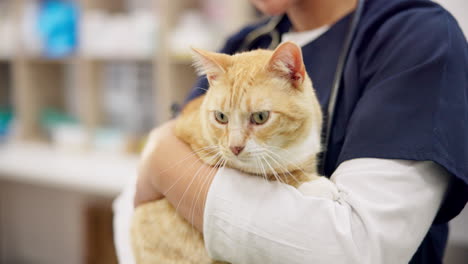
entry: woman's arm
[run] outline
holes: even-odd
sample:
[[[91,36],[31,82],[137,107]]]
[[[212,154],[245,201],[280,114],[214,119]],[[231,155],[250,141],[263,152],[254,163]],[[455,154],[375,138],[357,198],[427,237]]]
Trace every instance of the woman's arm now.
[[[376,159],[359,159],[343,162],[331,178],[339,191],[338,199],[329,199],[312,195],[308,191],[304,192],[277,182],[265,182],[262,178],[249,176],[231,169],[219,170],[214,180],[215,169],[203,164],[191,151],[189,147],[175,137],[170,125],[158,129],[152,136],[153,151],[143,159],[140,181],[150,178],[155,191],[166,193],[166,198],[176,207],[181,214],[199,230],[204,232],[206,246],[211,256],[216,259],[237,263],[358,263],[407,263],[427,232],[444,196],[449,177],[446,171],[434,163],[428,162]],[[307,189],[315,188],[311,182]]]
[[[160,199],[164,196],[177,209],[178,213],[194,225],[199,231],[203,232],[203,217],[204,207],[208,190],[214,177],[217,172],[216,168],[207,165],[200,160],[192,151],[189,146],[176,137],[173,132],[175,121],[171,121],[154,130],[150,135],[148,143],[142,156],[142,160],[140,167],[135,198],[135,206],[150,201]]]
[[[367,158],[347,161],[341,164],[331,179],[339,190],[339,199],[329,199],[305,194],[299,190],[294,189],[277,182],[267,183],[259,178],[251,177],[230,169],[221,170],[213,181],[206,203],[204,222],[204,232],[205,244],[209,253],[213,258],[234,263],[352,263],[360,264],[387,263],[408,263],[428,231],[444,196],[449,177],[447,172],[441,167],[432,162],[424,162]]]

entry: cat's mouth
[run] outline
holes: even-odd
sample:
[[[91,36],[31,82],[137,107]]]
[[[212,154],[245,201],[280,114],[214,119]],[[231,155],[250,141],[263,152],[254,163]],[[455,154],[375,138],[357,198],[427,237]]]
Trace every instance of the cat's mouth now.
[[[255,157],[251,155],[251,153],[246,152],[242,153],[239,155],[235,155],[229,152],[223,152],[222,155],[223,155],[223,159],[227,161],[227,166],[233,168],[238,169],[251,173],[257,173],[258,168],[259,164],[255,161]]]
[[[242,153],[241,155],[237,155],[237,156],[231,153],[223,153],[224,159],[230,162],[235,163],[242,164],[247,165],[245,164],[250,164],[252,160],[252,156],[247,153]]]
[[[222,149],[221,152],[223,158],[226,162],[226,166],[249,173],[259,175],[270,175],[287,174],[291,172],[302,168],[308,159],[309,161],[309,155],[303,159],[297,159],[291,158],[291,152],[277,147],[273,147],[267,148],[263,146],[257,145],[252,147],[247,146],[242,152],[236,155],[228,149]]]
[[[260,175],[268,175],[280,172],[282,171],[282,168],[277,166],[277,163],[273,162],[271,159],[267,159],[258,155],[254,153],[247,153],[247,152],[237,156],[229,154],[224,155],[224,158],[227,162],[227,166],[233,168],[238,169],[245,172]]]

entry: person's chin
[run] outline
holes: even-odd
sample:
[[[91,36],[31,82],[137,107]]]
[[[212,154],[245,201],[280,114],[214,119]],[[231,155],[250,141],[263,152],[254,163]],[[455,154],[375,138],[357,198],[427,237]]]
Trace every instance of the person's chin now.
[[[280,8],[265,8],[261,10],[262,13],[268,16],[276,16],[281,15],[287,12],[284,9]]]
[[[268,1],[263,1],[265,2],[260,1],[255,4],[258,10],[259,10],[264,14],[270,16],[282,15],[282,14],[286,13],[288,5],[288,3],[273,5],[275,4],[268,3]]]

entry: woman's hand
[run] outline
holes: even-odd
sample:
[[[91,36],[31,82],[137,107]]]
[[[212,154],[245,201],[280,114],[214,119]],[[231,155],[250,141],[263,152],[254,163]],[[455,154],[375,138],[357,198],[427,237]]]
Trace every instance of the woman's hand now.
[[[146,145],[143,151],[139,167],[137,186],[134,202],[135,207],[144,203],[161,199],[165,197],[158,188],[159,178],[159,169],[160,161],[164,154],[161,150],[163,143],[175,136],[173,133],[175,121],[169,121],[163,125],[152,130],[150,134]]]
[[[185,218],[199,230],[202,231],[203,221],[203,215],[206,198],[208,191],[217,169],[202,162],[195,154],[188,145],[176,137],[174,133],[175,121],[170,121],[152,131],[147,144],[143,152],[140,167],[134,204],[137,206],[144,203],[160,199],[166,197],[171,204],[177,209],[177,212]]]

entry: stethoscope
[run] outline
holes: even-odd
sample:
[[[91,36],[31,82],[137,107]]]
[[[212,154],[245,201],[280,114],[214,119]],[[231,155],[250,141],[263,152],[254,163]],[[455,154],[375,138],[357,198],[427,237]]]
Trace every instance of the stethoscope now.
[[[352,42],[356,33],[359,22],[361,18],[364,4],[364,0],[358,0],[357,6],[352,17],[338,60],[330,93],[327,111],[326,112],[326,121],[323,133],[323,146],[328,146],[330,139],[331,130],[335,115],[336,103],[342,84],[343,75]],[[271,39],[270,45],[266,48],[273,49],[281,43],[281,36],[277,29],[282,17],[278,16],[271,19],[263,26],[251,32],[245,37],[240,49],[241,50],[247,50],[249,45],[261,37],[269,36]],[[322,153],[322,161],[320,171],[324,176],[325,166],[327,159],[327,148],[325,147]]]

